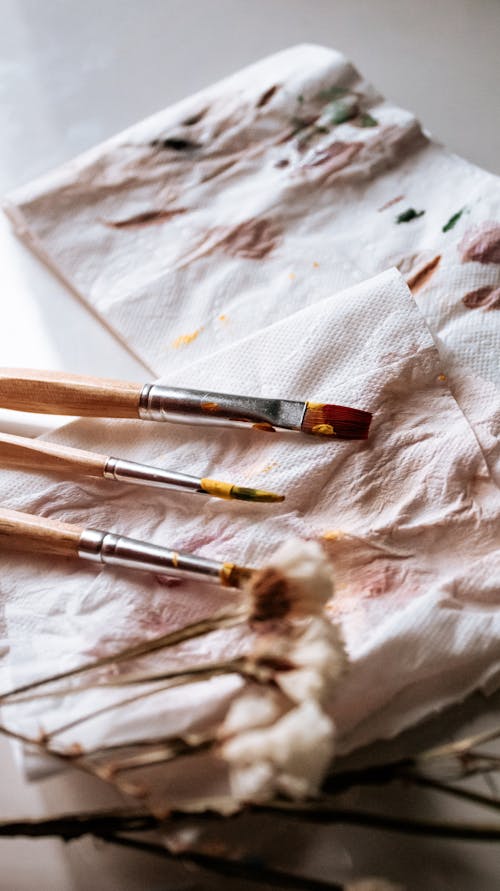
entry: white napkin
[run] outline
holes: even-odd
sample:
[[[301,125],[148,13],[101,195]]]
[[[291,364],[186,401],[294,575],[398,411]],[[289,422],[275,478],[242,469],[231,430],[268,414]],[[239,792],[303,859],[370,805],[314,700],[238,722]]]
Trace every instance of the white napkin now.
[[[89,481],[74,483],[11,473],[2,475],[2,503],[99,528],[108,528],[211,556],[259,566],[279,542],[293,534],[321,540],[336,568],[338,583],[331,613],[342,621],[352,665],[331,706],[344,751],[397,731],[485,683],[499,668],[500,619],[498,605],[500,499],[474,434],[446,385],[435,345],[400,274],[394,269],[303,310],[173,375],[173,382],[219,389],[231,381],[234,391],[336,401],[360,406],[375,412],[368,442],[333,442],[304,437],[225,428],[202,428],[120,421],[79,421],[51,437],[65,443],[264,486],[287,493],[285,504],[272,507],[227,503]],[[187,582],[171,589],[152,577],[33,557],[4,557],[2,591],[12,648],[9,659],[17,679],[44,675],[81,661],[84,653],[109,651],[146,633],[162,633],[230,602],[234,594]],[[72,724],[53,737],[58,744],[90,747],[139,738],[147,725],[150,736],[197,727],[225,704],[242,683],[233,676],[175,691],[163,692],[77,725],[72,722],[99,706],[129,697],[130,691],[88,691],[60,700],[41,700],[12,715],[13,726],[31,735]],[[216,659],[246,646],[242,633],[225,631],[191,643],[175,659]],[[165,792],[160,767],[142,777],[156,805]],[[148,665],[166,665],[166,655],[148,658]]]
[[[80,421],[52,437],[61,442],[287,492],[285,505],[269,508],[215,502],[81,481],[77,484],[11,473],[0,476],[3,504],[257,565],[290,533],[321,539],[340,579],[333,609],[342,620],[353,666],[332,707],[343,751],[392,733],[493,679],[497,672],[500,498],[492,476],[500,480],[498,361],[500,330],[495,290],[500,282],[496,222],[500,197],[497,180],[431,143],[411,115],[384,102],[341,55],[318,47],[299,47],[277,55],[140,124],[11,197],[7,210],[21,236],[158,376],[172,384],[292,398],[338,401],[376,412],[369,443],[334,443],[229,429],[178,428],[134,422]],[[50,673],[54,667],[77,664],[89,648],[95,651],[205,615],[231,596],[186,583],[174,589],[132,574],[68,566],[48,560],[7,558],[1,585],[12,648],[10,666],[17,678]],[[207,719],[239,689],[236,677],[178,692],[162,693],[60,733],[58,741],[86,745],[135,738],[146,722],[153,732],[182,729]],[[26,731],[57,729],[118,694],[89,692],[57,702],[33,705],[21,722]],[[246,645],[233,631],[186,647],[187,656],[205,658]],[[434,342],[400,274],[394,270],[359,283],[393,263],[399,265],[434,333]]]
[[[500,187],[498,178],[462,160],[430,140],[413,115],[384,100],[340,53],[315,46],[299,46],[272,56],[134,126],[59,169],[9,196],[6,210],[20,236],[86,301],[156,376],[177,369],[336,291],[396,264],[412,284],[421,312],[457,361],[499,385],[500,323]]]

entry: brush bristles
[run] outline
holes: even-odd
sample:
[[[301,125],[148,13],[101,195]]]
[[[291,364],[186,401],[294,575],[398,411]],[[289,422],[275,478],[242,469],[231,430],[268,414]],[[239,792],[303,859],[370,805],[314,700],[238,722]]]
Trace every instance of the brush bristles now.
[[[233,486],[231,492],[231,497],[236,499],[249,501],[264,502],[281,502],[285,500],[285,496],[265,490],[235,486]]]
[[[284,500],[285,496],[264,490],[237,486],[230,483],[226,483],[215,479],[203,478],[200,482],[200,490],[212,496],[230,500],[234,499],[247,501],[260,502],[280,502]]]
[[[338,405],[308,402],[301,427],[302,431],[307,434],[330,436],[340,439],[366,439],[368,436],[372,413],[362,410]]]

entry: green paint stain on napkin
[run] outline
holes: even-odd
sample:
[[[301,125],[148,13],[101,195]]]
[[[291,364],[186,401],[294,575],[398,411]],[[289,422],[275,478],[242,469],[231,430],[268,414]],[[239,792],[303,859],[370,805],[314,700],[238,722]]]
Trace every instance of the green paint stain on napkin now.
[[[395,220],[396,224],[407,223],[425,214],[425,210],[416,211],[414,208],[410,207],[398,215]]]
[[[454,227],[462,215],[466,207],[462,207],[459,211],[452,215],[446,223],[442,228],[443,233],[447,232],[454,228]]]

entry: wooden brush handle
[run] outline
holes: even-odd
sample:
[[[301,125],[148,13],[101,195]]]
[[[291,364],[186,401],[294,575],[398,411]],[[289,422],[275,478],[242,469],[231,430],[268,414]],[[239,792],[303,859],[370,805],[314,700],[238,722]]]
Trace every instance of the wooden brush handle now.
[[[107,456],[72,448],[35,439],[0,433],[0,468],[18,468],[28,470],[61,472],[70,475],[84,475],[96,477],[102,477],[108,459]]]
[[[0,407],[21,411],[55,414],[100,417],[137,418],[140,395],[142,388],[141,384],[82,376],[56,372],[11,368],[0,369]]]
[[[79,542],[84,529],[74,525],[38,516],[6,509],[0,509],[0,547],[9,550],[39,553],[69,557],[77,557]]]

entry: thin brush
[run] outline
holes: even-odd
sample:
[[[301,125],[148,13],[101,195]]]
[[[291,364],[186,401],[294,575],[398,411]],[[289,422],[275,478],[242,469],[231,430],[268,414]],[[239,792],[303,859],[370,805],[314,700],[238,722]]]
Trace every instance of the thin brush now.
[[[229,562],[220,562],[204,558],[194,554],[181,552],[161,546],[105,531],[82,527],[39,516],[0,508],[0,546],[9,550],[84,559],[95,563],[117,566],[176,577],[200,579],[226,587],[241,588],[252,574],[254,570]]]
[[[145,385],[50,372],[3,368],[0,372],[0,407],[22,411],[100,417],[140,418],[144,420],[248,426],[267,432],[282,429],[340,439],[367,439],[372,414],[364,410],[326,403],[292,401],[168,387],[156,384]]]
[[[35,471],[53,471],[73,475],[81,475],[183,492],[198,493],[229,500],[233,499],[256,502],[280,502],[284,500],[284,496],[260,489],[242,487],[210,478],[199,478],[181,473],[126,460],[23,437],[0,433],[0,466]]]

